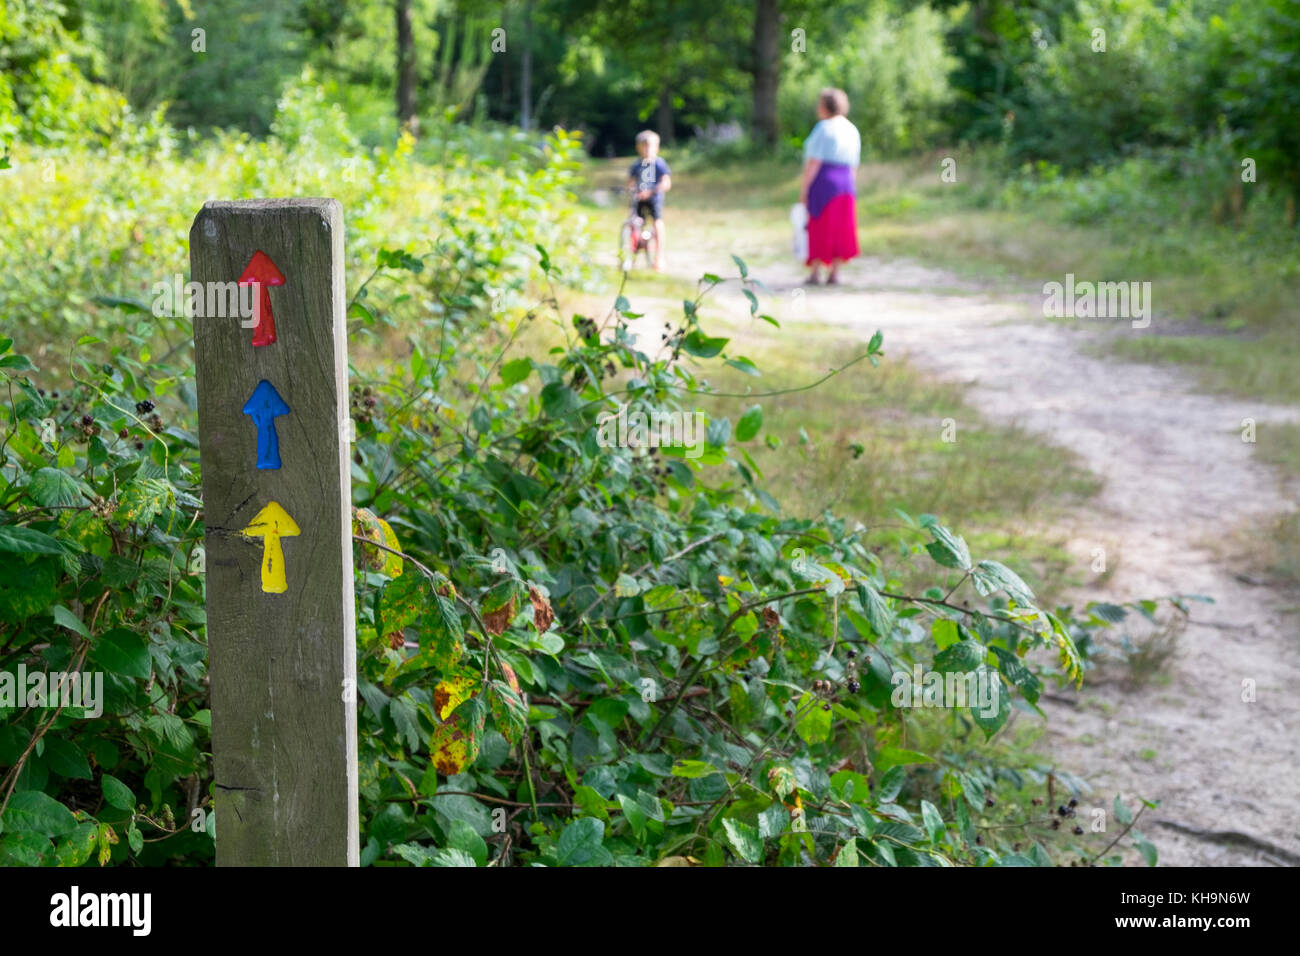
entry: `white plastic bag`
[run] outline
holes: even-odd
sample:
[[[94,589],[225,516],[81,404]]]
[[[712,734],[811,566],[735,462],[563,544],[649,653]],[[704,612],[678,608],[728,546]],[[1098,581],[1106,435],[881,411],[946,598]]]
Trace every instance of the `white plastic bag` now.
[[[809,219],[807,208],[801,203],[796,203],[790,209],[790,221],[792,228],[792,251],[797,260],[801,263],[806,261],[808,253],[808,239],[807,226]]]

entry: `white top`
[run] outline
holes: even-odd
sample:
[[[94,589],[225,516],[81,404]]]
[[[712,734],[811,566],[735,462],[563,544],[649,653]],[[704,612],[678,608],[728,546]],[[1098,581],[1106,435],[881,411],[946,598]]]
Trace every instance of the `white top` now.
[[[805,142],[804,149],[804,159],[818,159],[823,162],[857,166],[860,161],[861,144],[859,131],[845,116],[834,116],[818,122]]]

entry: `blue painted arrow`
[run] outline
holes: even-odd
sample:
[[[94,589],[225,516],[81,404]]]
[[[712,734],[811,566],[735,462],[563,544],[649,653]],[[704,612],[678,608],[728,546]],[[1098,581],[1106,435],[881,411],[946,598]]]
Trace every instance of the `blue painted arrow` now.
[[[250,416],[258,429],[258,441],[257,468],[263,470],[277,470],[281,468],[277,434],[274,422],[276,417],[289,413],[290,409],[273,386],[267,380],[261,380],[243,408],[243,413]]]

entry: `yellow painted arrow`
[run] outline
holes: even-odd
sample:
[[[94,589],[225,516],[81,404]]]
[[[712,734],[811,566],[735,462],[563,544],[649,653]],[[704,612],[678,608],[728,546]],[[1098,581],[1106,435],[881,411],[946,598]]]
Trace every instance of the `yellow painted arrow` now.
[[[283,593],[288,589],[280,538],[300,535],[300,529],[278,502],[270,501],[253,519],[243,532],[246,537],[260,537],[264,539],[261,571],[262,579],[262,590],[267,593]]]

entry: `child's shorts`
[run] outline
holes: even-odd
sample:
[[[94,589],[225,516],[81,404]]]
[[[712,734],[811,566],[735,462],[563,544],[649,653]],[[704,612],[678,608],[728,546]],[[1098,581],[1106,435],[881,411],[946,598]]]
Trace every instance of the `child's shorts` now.
[[[652,220],[658,220],[663,218],[663,197],[662,193],[656,193],[649,199],[641,199],[637,201],[637,215]]]

